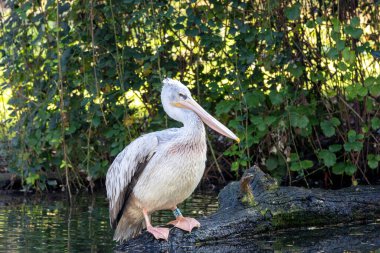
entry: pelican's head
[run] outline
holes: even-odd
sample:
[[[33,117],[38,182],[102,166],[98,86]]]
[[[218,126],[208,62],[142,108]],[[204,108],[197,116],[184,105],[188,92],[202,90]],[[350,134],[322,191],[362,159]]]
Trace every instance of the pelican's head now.
[[[234,133],[221,123],[208,113],[193,99],[189,90],[185,85],[178,81],[169,78],[165,78],[163,82],[163,86],[161,94],[161,98],[164,109],[169,116],[174,119],[183,123],[187,122],[188,114],[194,112],[200,117],[203,122],[216,131],[225,136],[240,142],[240,140]]]

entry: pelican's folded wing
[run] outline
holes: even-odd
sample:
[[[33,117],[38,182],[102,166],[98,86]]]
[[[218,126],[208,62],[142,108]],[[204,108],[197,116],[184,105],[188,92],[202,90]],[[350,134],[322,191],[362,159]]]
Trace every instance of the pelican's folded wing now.
[[[107,197],[109,201],[110,221],[112,227],[116,228],[118,222],[122,215],[126,203],[140,175],[144,169],[156,152],[159,146],[173,139],[176,135],[178,129],[173,128],[151,133],[141,136],[132,142],[119,153],[108,170],[106,177],[106,183]]]
[[[158,145],[158,137],[153,133],[152,133],[141,136],[132,142],[119,153],[108,170],[106,177],[106,183],[107,197],[109,201],[110,221],[112,227],[115,228],[119,219],[121,217],[124,206],[128,199],[133,189],[135,182],[155,152]]]

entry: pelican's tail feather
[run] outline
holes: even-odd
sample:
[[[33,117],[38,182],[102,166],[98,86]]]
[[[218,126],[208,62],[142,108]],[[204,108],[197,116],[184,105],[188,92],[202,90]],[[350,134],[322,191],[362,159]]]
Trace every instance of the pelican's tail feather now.
[[[145,226],[144,218],[142,212],[137,212],[134,210],[127,210],[119,221],[115,231],[113,239],[116,241],[126,241],[138,235]]]

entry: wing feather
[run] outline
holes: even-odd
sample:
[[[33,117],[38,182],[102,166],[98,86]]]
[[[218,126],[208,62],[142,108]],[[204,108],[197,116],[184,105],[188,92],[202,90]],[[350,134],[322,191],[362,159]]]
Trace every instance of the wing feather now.
[[[144,168],[156,151],[158,144],[158,139],[155,134],[151,133],[138,138],[132,142],[121,152],[117,156],[110,167],[107,173],[106,180],[107,197],[109,200],[110,222],[112,227],[115,228],[124,208],[126,202],[133,189],[135,182],[131,185],[132,181],[137,181],[137,177],[140,175]]]

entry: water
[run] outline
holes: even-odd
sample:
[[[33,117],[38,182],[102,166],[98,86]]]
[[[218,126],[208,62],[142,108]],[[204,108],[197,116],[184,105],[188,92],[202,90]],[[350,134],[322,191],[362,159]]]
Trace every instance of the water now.
[[[116,244],[112,241],[113,232],[109,225],[108,216],[108,205],[104,192],[92,195],[84,194],[75,196],[72,207],[67,206],[67,202],[61,194],[25,197],[19,196],[0,195],[0,252],[96,252],[113,252],[113,249]],[[186,202],[179,206],[184,214],[194,217],[198,217],[209,214],[216,211],[218,206],[216,193],[210,193],[204,194],[196,191]],[[152,218],[152,223],[155,225],[165,224],[174,218],[170,211],[163,211],[155,214]]]

